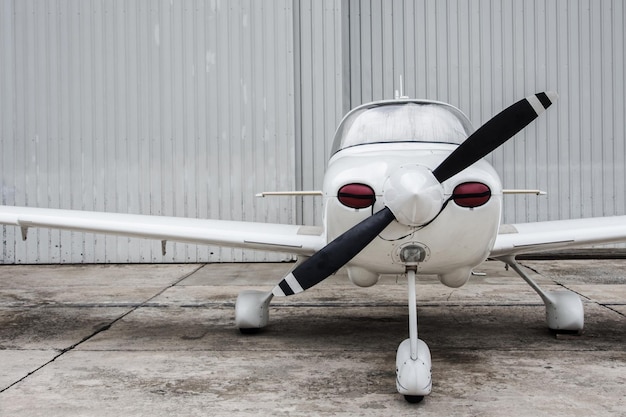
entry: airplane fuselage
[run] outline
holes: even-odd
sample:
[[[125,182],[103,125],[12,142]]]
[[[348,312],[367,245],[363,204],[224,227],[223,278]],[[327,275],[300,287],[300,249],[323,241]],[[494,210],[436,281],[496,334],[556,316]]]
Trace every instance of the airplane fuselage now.
[[[371,286],[377,282],[380,274],[403,274],[408,264],[402,255],[403,250],[419,251],[415,265],[418,274],[437,274],[444,285],[455,287],[463,285],[470,276],[471,270],[486,259],[495,241],[501,217],[502,187],[499,177],[491,165],[482,159],[470,167],[440,184],[433,185],[435,196],[433,205],[427,198],[423,201],[418,200],[423,192],[417,189],[414,201],[401,202],[406,208],[408,220],[397,218],[364,249],[346,265],[351,281],[358,286]],[[422,182],[428,183],[431,173],[458,145],[436,140],[432,142],[420,141],[405,141],[361,144],[340,149],[330,158],[323,186],[325,205],[324,222],[326,226],[327,240],[331,241],[356,224],[388,205],[395,192],[390,184],[395,181],[400,183],[399,187],[420,187]],[[465,189],[482,191],[488,189],[490,196],[469,195],[466,200],[456,198]],[[369,191],[374,195],[368,202],[367,195]]]
[[[407,265],[400,259],[400,249],[412,245],[423,248],[425,257],[417,266],[417,274],[437,274],[445,285],[457,287],[465,283],[472,269],[485,260],[493,246],[500,222],[502,193],[501,183],[496,171],[483,160],[443,184],[445,201],[449,199],[458,185],[465,183],[480,183],[489,187],[492,195],[487,202],[477,207],[461,207],[451,199],[431,223],[425,226],[408,226],[395,221],[389,226],[347,265],[350,278],[357,286],[369,286],[376,283],[380,274],[404,273]],[[325,212],[328,240],[332,240],[348,229],[383,207],[382,197],[385,183],[393,172],[404,167],[422,166],[432,170],[454,149],[454,144],[399,143],[392,146],[376,144],[359,146],[342,150],[331,158],[324,184]],[[376,201],[373,206],[357,209],[344,206],[337,197],[339,189],[347,184],[365,184],[375,191]]]

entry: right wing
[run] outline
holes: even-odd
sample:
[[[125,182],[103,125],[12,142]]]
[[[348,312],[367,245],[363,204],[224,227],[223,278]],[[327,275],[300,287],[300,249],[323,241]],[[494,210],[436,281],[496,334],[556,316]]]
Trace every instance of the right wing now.
[[[38,227],[145,238],[196,244],[202,244],[287,253],[310,256],[326,244],[321,228],[303,226],[240,221],[211,220],[147,215],[125,214],[71,210],[0,206],[0,224],[16,226],[22,228],[22,235],[25,240],[28,228]]]

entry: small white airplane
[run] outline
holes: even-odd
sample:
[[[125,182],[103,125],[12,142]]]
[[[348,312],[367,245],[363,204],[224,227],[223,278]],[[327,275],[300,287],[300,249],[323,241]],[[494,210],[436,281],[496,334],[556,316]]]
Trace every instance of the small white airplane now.
[[[577,294],[567,291],[545,292],[516,264],[515,256],[522,253],[575,246],[626,241],[626,216],[504,225],[500,225],[503,190],[498,174],[483,158],[530,123],[557,99],[556,93],[546,92],[532,95],[510,106],[475,131],[461,111],[450,105],[434,101],[402,99],[375,102],[357,107],[346,115],[337,131],[322,191],[325,205],[322,227],[195,219],[4,206],[0,207],[0,224],[20,226],[24,240],[30,227],[44,227],[147,238],[175,241],[294,253],[302,258],[272,291],[245,291],[238,295],[236,306],[236,324],[243,333],[259,330],[268,324],[270,302],[274,296],[289,296],[311,288],[344,266],[352,283],[364,287],[375,285],[382,274],[406,274],[408,283],[409,337],[399,345],[396,358],[397,390],[410,402],[419,402],[432,391],[431,356],[428,346],[418,336],[415,284],[416,274],[436,274],[444,285],[458,288],[466,283],[473,269],[488,258],[499,259],[518,272],[544,300],[549,329],[580,332],[584,324],[583,304]],[[307,192],[277,193],[295,195]]]

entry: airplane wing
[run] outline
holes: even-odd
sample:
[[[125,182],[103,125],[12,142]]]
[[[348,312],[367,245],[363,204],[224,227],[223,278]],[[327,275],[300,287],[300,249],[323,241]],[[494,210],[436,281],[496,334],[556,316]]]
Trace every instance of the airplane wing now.
[[[626,216],[606,217],[516,224],[502,225],[490,255],[493,258],[518,255],[518,254],[592,245],[626,242]]]
[[[315,227],[254,222],[199,219],[146,215],[91,212],[71,210],[0,206],[0,224],[18,226],[22,231],[22,237],[26,239],[28,228],[43,227],[93,233],[100,233],[187,243],[217,245],[230,247],[289,253],[310,256],[326,244],[322,230]]]

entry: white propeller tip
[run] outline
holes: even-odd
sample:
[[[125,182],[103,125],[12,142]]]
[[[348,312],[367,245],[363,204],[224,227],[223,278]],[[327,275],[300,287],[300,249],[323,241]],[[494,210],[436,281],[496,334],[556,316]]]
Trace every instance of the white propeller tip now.
[[[558,93],[555,91],[548,91],[545,93],[552,103],[554,103],[559,97]]]
[[[535,112],[537,116],[544,112],[547,108],[551,106],[558,98],[558,94],[553,91],[546,92],[538,93],[525,98]]]
[[[282,297],[286,296],[286,295],[279,285],[275,286],[271,293],[274,296],[278,297]]]

